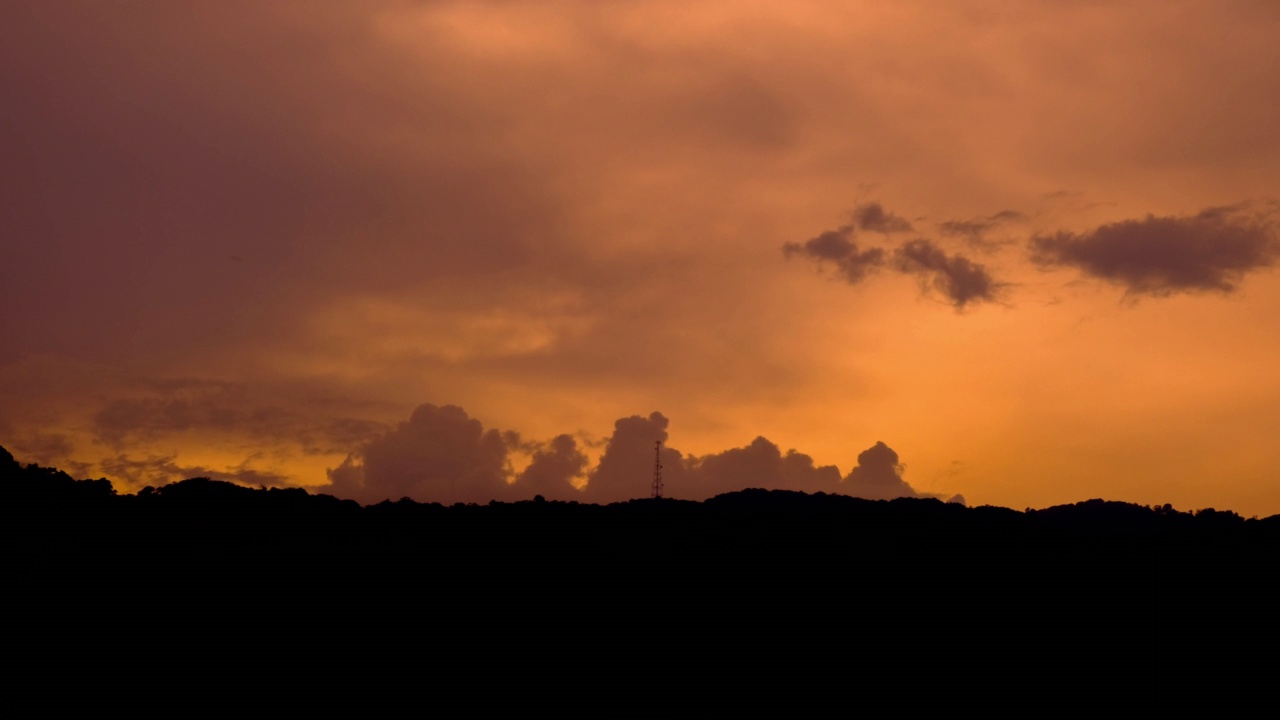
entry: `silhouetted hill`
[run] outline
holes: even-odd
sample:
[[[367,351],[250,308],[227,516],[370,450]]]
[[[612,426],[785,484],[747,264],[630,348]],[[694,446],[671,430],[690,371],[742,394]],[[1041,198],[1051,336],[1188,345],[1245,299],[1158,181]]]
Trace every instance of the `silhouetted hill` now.
[[[722,558],[750,551],[759,559],[795,554],[794,564],[841,562],[842,553],[876,563],[915,553],[914,563],[935,564],[934,555],[987,563],[1034,564],[1093,555],[1096,563],[1185,561],[1188,553],[1231,552],[1228,563],[1278,545],[1280,525],[1276,518],[1257,520],[1213,509],[1190,512],[1097,499],[1025,512],[993,507],[969,508],[932,499],[865,500],[842,495],[754,489],[723,494],[702,502],[643,499],[603,506],[543,500],[451,506],[400,499],[367,506],[296,488],[255,489],[197,477],[130,495],[117,495],[107,479],[77,481],[58,470],[16,463],[5,450],[0,457],[0,484],[8,533],[43,535],[46,548],[78,543],[88,535],[100,547],[110,537],[148,547],[157,555],[181,547],[194,552],[203,542],[222,548],[292,543],[316,552],[365,553],[374,558],[393,557],[422,544],[453,547],[455,553],[530,552],[539,548],[571,559],[601,554],[600,564],[668,552],[672,563],[718,554]]]
[[[15,463],[6,451],[0,457],[5,574],[23,627],[56,627],[80,651],[119,663],[158,653],[184,657],[194,650],[230,661],[250,647],[260,660],[344,662],[389,645],[396,657],[448,657],[450,662],[489,662],[494,655],[539,668],[589,657],[612,663],[670,663],[675,652],[685,664],[772,663],[788,658],[834,663],[849,652],[891,663],[993,664],[1014,660],[1044,667],[1086,656],[1103,665],[1165,666],[1232,651],[1239,638],[1270,639],[1280,521],[1211,510],[1192,513],[1098,500],[1023,512],[918,499],[871,501],[843,496],[749,489],[698,502],[645,499],[605,506],[543,501],[446,506],[401,500],[366,506],[296,489],[250,489],[201,477],[121,496],[104,480],[77,481],[56,470]],[[51,660],[64,645],[33,640],[21,652]]]

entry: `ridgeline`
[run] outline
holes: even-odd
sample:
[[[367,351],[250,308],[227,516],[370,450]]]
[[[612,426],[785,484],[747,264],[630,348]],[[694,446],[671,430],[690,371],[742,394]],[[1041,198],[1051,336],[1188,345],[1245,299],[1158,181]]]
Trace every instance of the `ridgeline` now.
[[[48,635],[21,646],[30,655],[50,658],[69,651],[114,657],[155,652],[237,654],[245,649],[291,661],[367,651],[372,638],[395,634],[392,653],[446,652],[455,659],[480,661],[497,653],[520,662],[545,663],[590,654],[618,662],[666,662],[678,646],[685,662],[777,662],[781,654],[818,661],[852,649],[906,662],[927,645],[931,662],[1051,662],[1110,647],[1107,663],[1189,661],[1271,633],[1280,516],[1249,520],[1227,511],[1185,512],[1098,500],[1022,512],[996,507],[967,507],[924,498],[881,501],[784,491],[742,490],[699,502],[646,499],[604,506],[542,501],[445,506],[404,500],[367,506],[297,489],[253,489],[200,478],[120,496],[106,480],[75,480],[60,471],[17,463],[0,448],[6,575],[26,628],[47,628]]]

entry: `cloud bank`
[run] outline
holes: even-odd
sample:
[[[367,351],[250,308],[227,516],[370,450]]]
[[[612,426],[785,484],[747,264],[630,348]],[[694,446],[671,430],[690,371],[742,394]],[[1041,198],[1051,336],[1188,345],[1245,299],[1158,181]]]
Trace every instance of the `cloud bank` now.
[[[409,420],[369,442],[328,473],[331,484],[322,490],[367,504],[407,497],[421,502],[464,503],[528,500],[540,495],[549,500],[571,500],[604,504],[651,496],[656,447],[660,451],[666,497],[699,500],[747,488],[778,489],[842,494],[872,499],[921,496],[905,480],[897,453],[881,442],[859,454],[857,465],[843,478],[835,465],[818,466],[810,455],[782,448],[762,436],[745,446],[703,456],[686,455],[667,445],[669,420],[660,412],[617,419],[597,464],[588,471],[589,460],[572,435],[562,434],[545,443],[522,441],[516,432],[485,428],[460,407],[425,404],[415,410]],[[514,473],[512,460],[521,453],[531,458],[524,471]]]

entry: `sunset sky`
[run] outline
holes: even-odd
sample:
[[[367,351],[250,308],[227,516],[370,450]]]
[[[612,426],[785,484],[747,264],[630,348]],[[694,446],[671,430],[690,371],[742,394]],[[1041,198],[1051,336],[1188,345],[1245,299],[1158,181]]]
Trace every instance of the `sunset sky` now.
[[[112,480],[122,492],[202,474],[257,486],[299,485],[366,501],[403,497],[450,502],[533,496],[612,500],[647,493],[655,440],[666,440],[667,495],[696,498],[750,484],[847,493],[864,486],[1023,509],[1094,498],[1234,510],[1246,516],[1280,514],[1280,132],[1280,4],[1272,0],[728,2],[138,1],[10,0],[0,8],[0,443],[20,459]]]

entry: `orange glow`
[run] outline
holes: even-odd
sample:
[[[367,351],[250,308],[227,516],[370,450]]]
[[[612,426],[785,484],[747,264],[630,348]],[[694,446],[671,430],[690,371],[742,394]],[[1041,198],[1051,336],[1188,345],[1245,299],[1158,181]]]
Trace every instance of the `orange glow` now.
[[[541,457],[579,488],[599,464],[616,420],[658,412],[670,420],[668,446],[694,458],[749,446],[758,435],[846,473],[880,440],[899,455],[915,491],[1019,508],[1097,498],[1280,514],[1279,292],[1280,16],[1269,3],[1096,4],[927,2],[361,3],[318,5],[298,0],[255,5],[141,3],[127,17],[107,7],[19,1],[0,10],[0,27],[17,28],[0,50],[0,89],[19,112],[0,137],[5,262],[0,270],[0,443],[20,459],[111,477],[124,490],[198,470],[318,488],[425,404],[460,407],[486,430],[512,431],[502,476],[511,483]],[[861,224],[856,212],[874,202],[897,223]],[[904,255],[906,243],[921,238],[933,254]]]

